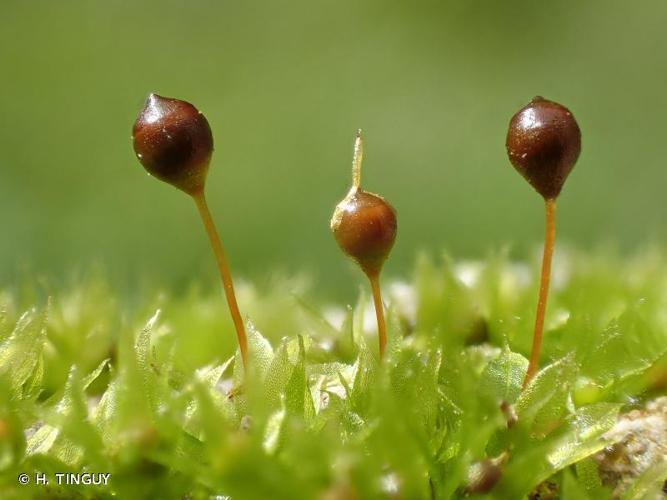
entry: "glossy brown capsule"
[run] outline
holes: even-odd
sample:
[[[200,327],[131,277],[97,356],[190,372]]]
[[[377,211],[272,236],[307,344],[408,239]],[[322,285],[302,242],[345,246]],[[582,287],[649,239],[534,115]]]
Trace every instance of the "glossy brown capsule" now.
[[[381,196],[363,191],[361,188],[353,189],[337,206],[331,221],[331,229],[340,248],[348,255],[358,262],[363,271],[368,275],[376,274],[380,272],[382,266],[394,244],[397,230],[397,222],[395,210]]]
[[[579,127],[572,113],[562,105],[538,96],[514,115],[511,119],[507,135],[506,144],[509,159],[518,172],[546,199],[555,199],[559,194],[566,179],[577,161],[581,148],[581,135]]]
[[[150,174],[190,194],[201,192],[205,184],[209,164],[213,150],[213,138],[208,121],[192,104],[178,99],[162,97],[156,94],[150,94],[133,127],[133,140],[135,153],[140,162]]]

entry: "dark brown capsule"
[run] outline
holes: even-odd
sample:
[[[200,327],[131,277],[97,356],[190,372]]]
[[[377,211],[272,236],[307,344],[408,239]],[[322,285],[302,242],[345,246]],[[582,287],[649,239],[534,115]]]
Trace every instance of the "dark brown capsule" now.
[[[343,251],[357,261],[364,272],[368,275],[377,275],[380,271],[394,244],[397,231],[397,222],[395,209],[380,196],[354,187],[337,206],[331,220],[331,229],[338,244]]]
[[[173,185],[189,194],[195,194],[203,190],[210,160],[213,150],[213,138],[208,121],[192,104],[178,99],[162,97],[152,93],[147,100],[133,127],[133,135],[134,149],[138,159],[148,172],[159,179]]]
[[[545,199],[555,199],[559,194],[567,177],[577,161],[581,148],[581,135],[579,127],[572,113],[565,107],[555,102],[536,96],[532,101],[513,116],[510,122],[506,142],[507,151],[511,162],[516,169]]]

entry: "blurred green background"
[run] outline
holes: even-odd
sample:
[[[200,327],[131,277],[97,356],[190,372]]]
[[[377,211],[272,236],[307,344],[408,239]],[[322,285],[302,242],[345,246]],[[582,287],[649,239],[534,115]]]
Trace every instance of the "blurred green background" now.
[[[129,130],[149,91],[189,100],[207,114],[217,145],[208,182],[209,200],[236,274],[261,282],[275,270],[312,273],[322,296],[351,296],[355,271],[338,250],[327,226],[333,207],[348,189],[354,129],[362,126],[366,135],[365,188],[385,195],[399,212],[399,236],[387,272],[406,276],[419,249],[446,250],[458,257],[478,257],[509,242],[516,257],[528,256],[542,239],[542,200],[510,167],[503,145],[510,115],[536,94],[562,102],[575,113],[583,132],[583,153],[560,199],[559,242],[586,248],[607,244],[629,251],[649,241],[663,241],[667,234],[663,191],[667,185],[665,128],[667,67],[667,3],[661,0],[637,3],[620,0],[517,1],[325,0],[254,1],[0,0],[0,279],[9,284],[24,271],[57,277],[98,261],[119,285],[129,287],[147,277],[178,291],[192,279],[215,280],[213,261],[193,204],[174,188],[147,177],[133,155]]]

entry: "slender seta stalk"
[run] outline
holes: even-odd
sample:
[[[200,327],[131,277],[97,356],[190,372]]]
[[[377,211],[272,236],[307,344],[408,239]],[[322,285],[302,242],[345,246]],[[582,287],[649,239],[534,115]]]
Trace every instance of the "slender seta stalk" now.
[[[556,199],[545,199],[545,233],[540,282],[536,315],[531,353],[529,363],[523,385],[525,387],[535,374],[538,368],[540,350],[542,341],[546,309],[550,284],[552,258],[555,244],[556,228]]]
[[[361,169],[363,157],[363,141],[360,129],[355,139],[352,167],[352,186],[347,195],[335,208],[331,221],[330,226],[336,240],[342,250],[356,261],[370,282],[377,322],[380,359],[384,357],[387,341],[386,324],[380,286],[380,276],[383,265],[395,241],[397,227],[396,212],[381,196],[364,191],[361,187]]]
[[[385,321],[383,303],[381,294],[379,273],[368,275],[371,286],[378,329],[379,351],[381,360],[383,358],[385,353],[387,340],[386,325]]]
[[[225,251],[210,212],[206,199],[204,191],[202,190],[191,195],[197,207],[210,242],[213,251],[232,319],[235,327],[240,351],[244,366],[248,367],[248,354],[247,337],[244,324],[239,309],[229,266],[227,260]]]

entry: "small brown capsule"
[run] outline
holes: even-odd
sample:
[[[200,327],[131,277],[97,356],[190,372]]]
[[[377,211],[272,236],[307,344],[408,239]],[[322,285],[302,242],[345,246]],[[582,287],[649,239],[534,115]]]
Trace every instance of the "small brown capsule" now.
[[[336,207],[330,223],[330,227],[338,244],[342,250],[356,261],[368,276],[377,275],[380,271],[394,244],[397,231],[397,222],[395,210],[384,198],[378,195],[364,191],[360,186],[360,168],[363,155],[360,130],[355,145],[355,155],[353,163],[353,185],[347,195]]]
[[[530,103],[517,112],[510,121],[506,142],[507,151],[511,162],[518,172],[546,199],[555,199],[559,194],[567,177],[574,166],[581,149],[581,135],[579,127],[573,115],[566,107],[538,96],[532,99]]]
[[[203,190],[210,160],[213,150],[213,138],[208,121],[192,104],[178,99],[162,97],[156,94],[150,94],[133,127],[133,140],[135,153],[140,162],[149,173],[161,180],[168,183],[189,194],[194,194]]]
[[[363,191],[359,188],[351,190],[349,194],[337,206],[331,221],[331,229],[338,244],[344,252],[357,261],[362,269],[367,274],[377,274],[381,268],[395,242],[397,223],[395,211],[381,196]]]

